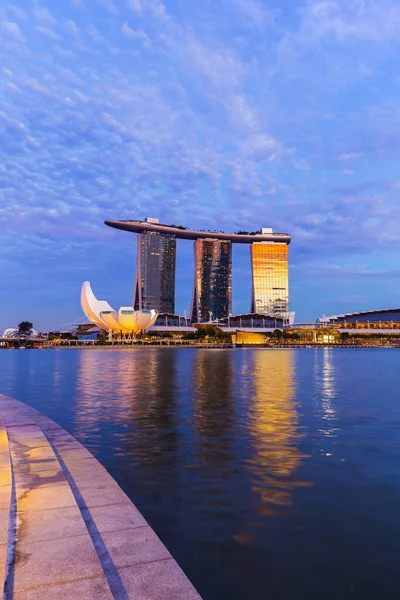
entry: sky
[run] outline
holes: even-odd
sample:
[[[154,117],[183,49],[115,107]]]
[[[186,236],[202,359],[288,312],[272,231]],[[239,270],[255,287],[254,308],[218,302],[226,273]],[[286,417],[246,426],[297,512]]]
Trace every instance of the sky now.
[[[299,322],[312,322],[324,314],[400,306],[400,202],[400,62],[400,2],[396,0],[67,0],[14,0],[0,6],[0,331],[28,319],[41,332],[83,319],[79,299],[81,282],[89,280],[97,298],[108,300],[114,308],[131,303],[136,257],[136,235],[106,227],[104,219],[141,219],[148,216],[194,228],[234,231],[272,227],[274,231],[290,233],[290,306]],[[236,245],[233,254],[233,313],[249,312],[251,281],[249,246]],[[193,277],[192,242],[178,240],[176,312],[189,312]]]

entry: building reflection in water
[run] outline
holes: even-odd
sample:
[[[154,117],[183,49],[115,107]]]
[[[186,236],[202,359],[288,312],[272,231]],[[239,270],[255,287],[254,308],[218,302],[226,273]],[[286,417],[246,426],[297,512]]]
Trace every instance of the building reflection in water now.
[[[133,460],[147,469],[152,465],[175,460],[179,444],[179,412],[177,404],[179,397],[177,381],[176,352],[172,349],[140,350],[106,352],[106,365],[101,359],[100,352],[82,352],[78,373],[76,400],[76,434],[80,440],[90,439],[93,449],[93,441],[98,433],[98,443],[101,444],[101,429],[106,428],[112,432],[113,442],[117,445],[113,449],[114,456],[124,456],[126,460]]]
[[[289,350],[258,350],[252,353],[253,365],[251,379],[253,386],[253,396],[251,400],[249,420],[249,430],[253,452],[250,462],[250,469],[253,476],[252,490],[258,494],[262,504],[256,509],[259,516],[276,515],[293,505],[293,491],[296,487],[310,485],[310,483],[298,480],[295,475],[305,456],[298,448],[302,436],[295,396],[295,353]]]
[[[229,462],[234,461],[235,457],[232,447],[236,440],[238,433],[236,429],[235,400],[232,392],[235,380],[234,365],[231,352],[224,350],[200,350],[195,352],[192,370],[192,420],[195,436],[197,457],[200,465],[210,466],[214,469],[220,466],[226,466]],[[228,475],[225,470],[223,476]]]

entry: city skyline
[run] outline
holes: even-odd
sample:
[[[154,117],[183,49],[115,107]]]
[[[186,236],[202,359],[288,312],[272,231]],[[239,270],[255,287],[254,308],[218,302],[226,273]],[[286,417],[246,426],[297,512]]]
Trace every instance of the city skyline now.
[[[102,223],[113,218],[129,219],[134,214],[157,214],[163,222],[187,224],[194,228],[253,231],[263,222],[275,230],[292,232],[289,272],[292,308],[298,321],[313,321],[321,315],[398,306],[400,285],[397,255],[400,246],[398,188],[398,110],[400,95],[397,68],[400,39],[400,5],[396,0],[332,1],[225,0],[205,4],[180,0],[68,0],[64,2],[13,0],[0,9],[0,47],[3,69],[0,85],[1,179],[0,325],[3,329],[28,318],[40,330],[55,329],[81,315],[76,291],[88,276],[101,296],[130,305],[133,282],[128,279],[137,249]],[[251,284],[251,266],[246,248],[233,247],[233,313],[249,311],[248,289]],[[190,311],[193,280],[193,250],[178,240],[176,287],[180,297],[175,308],[178,313]]]

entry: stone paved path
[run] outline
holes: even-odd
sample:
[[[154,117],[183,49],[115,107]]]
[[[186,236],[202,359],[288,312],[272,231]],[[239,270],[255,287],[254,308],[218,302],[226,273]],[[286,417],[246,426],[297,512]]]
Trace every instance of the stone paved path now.
[[[74,438],[50,419],[25,404],[0,394],[0,577],[4,582],[4,600],[201,600],[197,592],[159,539],[129,499],[100,463]]]

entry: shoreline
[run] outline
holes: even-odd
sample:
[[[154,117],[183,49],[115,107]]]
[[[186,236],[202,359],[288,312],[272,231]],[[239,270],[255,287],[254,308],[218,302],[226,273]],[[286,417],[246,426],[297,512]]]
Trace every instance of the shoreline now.
[[[237,346],[224,344],[219,345],[203,344],[194,345],[174,344],[145,344],[123,345],[95,345],[89,344],[73,345],[62,344],[58,345],[46,345],[11,347],[0,347],[0,350],[19,350],[23,349],[34,350],[112,350],[128,350],[130,351],[144,349],[191,349],[222,350],[263,349],[267,350],[302,349],[357,349],[361,348],[374,349],[400,349],[400,344],[373,345],[369,344],[294,344],[276,345],[241,345]]]

